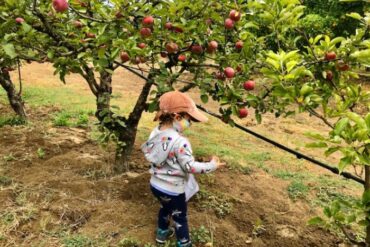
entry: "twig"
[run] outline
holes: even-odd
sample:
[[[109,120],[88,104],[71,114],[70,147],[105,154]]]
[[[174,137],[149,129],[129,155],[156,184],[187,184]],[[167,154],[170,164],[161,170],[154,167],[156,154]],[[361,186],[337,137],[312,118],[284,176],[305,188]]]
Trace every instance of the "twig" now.
[[[21,96],[22,94],[22,81],[21,72],[19,58],[17,61],[18,68],[19,84],[19,89],[18,96]]]
[[[360,242],[356,240],[351,236],[349,234],[343,226],[340,226],[340,228],[346,237],[350,242],[359,246],[364,247],[366,246],[366,243],[364,242]]]
[[[99,19],[97,19],[93,17],[85,15],[81,13],[74,8],[70,5],[69,7],[71,8],[73,12],[74,12],[79,16],[86,19],[97,22],[104,23],[109,23],[112,21],[107,21]]]

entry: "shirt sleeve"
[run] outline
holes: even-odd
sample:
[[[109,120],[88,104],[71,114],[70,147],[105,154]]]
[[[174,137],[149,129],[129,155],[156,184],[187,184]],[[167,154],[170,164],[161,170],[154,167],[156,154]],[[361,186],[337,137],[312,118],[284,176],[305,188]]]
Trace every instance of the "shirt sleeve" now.
[[[190,173],[209,173],[216,170],[217,169],[217,165],[215,161],[213,159],[209,162],[196,162],[192,154],[192,149],[190,143],[186,138],[182,137],[178,144],[175,148],[175,153],[177,160],[179,164],[185,172]]]

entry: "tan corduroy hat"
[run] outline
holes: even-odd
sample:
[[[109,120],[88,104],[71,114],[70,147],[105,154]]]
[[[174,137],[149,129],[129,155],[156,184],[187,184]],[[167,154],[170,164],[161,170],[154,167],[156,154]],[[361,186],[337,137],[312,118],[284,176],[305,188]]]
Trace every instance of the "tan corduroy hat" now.
[[[201,113],[197,108],[194,102],[187,94],[177,91],[173,91],[163,94],[159,99],[159,107],[160,109],[156,116],[154,120],[157,121],[162,114],[167,113],[179,113],[183,112],[188,113],[191,117],[197,121],[201,122],[205,122],[209,119]]]

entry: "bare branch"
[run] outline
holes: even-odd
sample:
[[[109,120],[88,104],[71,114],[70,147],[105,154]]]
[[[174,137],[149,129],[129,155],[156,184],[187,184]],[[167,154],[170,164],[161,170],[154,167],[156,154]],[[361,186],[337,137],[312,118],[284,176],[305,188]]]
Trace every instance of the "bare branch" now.
[[[80,12],[74,8],[71,5],[69,6],[72,11],[76,13],[76,14],[82,18],[90,20],[95,22],[106,23],[111,23],[111,21],[101,20],[103,19],[97,19],[93,17],[85,15]]]

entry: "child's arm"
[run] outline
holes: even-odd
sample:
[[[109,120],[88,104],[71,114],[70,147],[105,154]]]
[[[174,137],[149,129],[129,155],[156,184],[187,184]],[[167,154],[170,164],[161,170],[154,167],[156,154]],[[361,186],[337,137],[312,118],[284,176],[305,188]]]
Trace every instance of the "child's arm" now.
[[[191,146],[189,142],[186,138],[182,138],[182,139],[183,140],[179,141],[179,145],[175,148],[175,152],[177,160],[179,164],[182,168],[185,171],[189,173],[208,173],[213,171],[217,169],[217,161],[213,159],[209,162],[199,162],[195,161],[194,156],[193,158]]]

